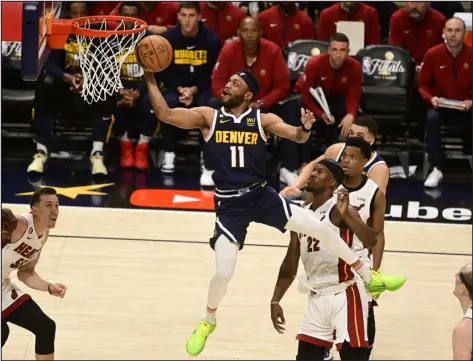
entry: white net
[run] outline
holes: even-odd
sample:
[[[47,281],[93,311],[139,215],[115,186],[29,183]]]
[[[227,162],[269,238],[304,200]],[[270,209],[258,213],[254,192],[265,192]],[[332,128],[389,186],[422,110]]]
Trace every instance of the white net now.
[[[126,58],[134,51],[136,46],[140,39],[144,36],[146,28],[142,24],[137,22],[113,21],[108,21],[104,18],[101,23],[93,24],[88,20],[79,26],[84,29],[101,31],[138,29],[143,27],[143,31],[123,35],[113,34],[106,37],[84,36],[76,35],[79,52],[80,67],[82,71],[83,81],[81,95],[86,102],[90,104],[94,102],[105,101],[108,97],[113,95],[123,88],[120,76],[120,70]]]

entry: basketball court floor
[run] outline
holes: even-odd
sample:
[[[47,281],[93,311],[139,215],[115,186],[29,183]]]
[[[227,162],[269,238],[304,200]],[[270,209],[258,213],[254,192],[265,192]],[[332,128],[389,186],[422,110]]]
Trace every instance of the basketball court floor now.
[[[27,290],[57,324],[56,359],[190,359],[185,350],[186,340],[205,310],[208,283],[214,271],[214,254],[207,242],[213,230],[214,214],[210,212],[67,207],[61,209],[58,223],[44,249],[37,270],[47,280],[66,283],[69,288],[65,298],[58,299],[41,292]],[[376,313],[377,331],[374,359],[451,359],[451,331],[462,316],[460,307],[453,294],[454,276],[460,267],[471,261],[471,225],[387,222],[384,273],[404,273],[409,281],[396,293],[387,292],[381,295]],[[297,344],[295,337],[304,313],[307,296],[298,292],[295,282],[282,302],[288,326],[284,335],[277,334],[270,321],[269,302],[289,237],[262,225],[253,224],[250,228],[245,248],[240,252],[236,272],[218,314],[218,326],[199,359],[295,359]],[[3,359],[34,359],[34,336],[12,324],[9,340],[3,350]],[[16,213],[28,212],[28,205],[4,204]]]

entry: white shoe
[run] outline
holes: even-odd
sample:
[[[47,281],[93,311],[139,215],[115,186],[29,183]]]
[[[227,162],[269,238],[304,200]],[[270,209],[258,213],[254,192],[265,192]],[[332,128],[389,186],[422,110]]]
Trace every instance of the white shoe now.
[[[174,152],[165,152],[163,162],[161,166],[161,171],[164,173],[173,173],[175,170],[175,159],[176,157]]]
[[[281,168],[280,171],[280,181],[288,185],[289,186],[294,186],[296,183],[298,176],[296,172],[292,172],[285,168]]]
[[[215,185],[215,184],[212,178],[213,172],[213,170],[209,170],[204,167],[203,169],[202,167],[202,173],[200,179],[200,184],[201,186],[210,187],[214,187]]]
[[[43,173],[44,171],[44,165],[48,158],[48,156],[41,152],[39,152],[34,155],[34,159],[33,160],[30,164],[27,169],[27,173],[35,172],[38,173]]]
[[[442,172],[435,167],[434,168],[427,178],[425,182],[424,181],[424,186],[429,188],[433,188],[437,187],[442,180],[443,180],[443,176]]]
[[[90,160],[92,168],[92,175],[107,175],[108,173],[106,166],[105,166],[103,161],[103,157],[104,156],[99,153],[95,153],[95,155],[90,156]]]

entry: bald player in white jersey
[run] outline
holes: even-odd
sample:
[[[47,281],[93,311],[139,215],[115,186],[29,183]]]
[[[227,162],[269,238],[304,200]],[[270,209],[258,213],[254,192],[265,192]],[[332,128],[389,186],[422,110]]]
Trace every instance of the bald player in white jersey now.
[[[455,280],[454,295],[458,298],[464,315],[461,321],[454,329],[452,338],[453,356],[453,360],[473,360],[472,339],[473,334],[472,329],[472,303],[473,285],[472,264],[470,263],[460,269],[460,270],[455,276]]]
[[[307,308],[297,339],[299,340],[297,360],[323,360],[326,348],[336,344],[342,360],[368,360],[368,339],[367,335],[368,301],[364,284],[346,263],[328,251],[319,241],[308,236],[291,232],[291,239],[286,256],[281,266],[271,303],[271,316],[275,329],[281,333],[285,330],[283,326],[285,322],[283,311],[279,303],[296,276],[299,260],[301,259],[307,276],[303,282],[310,291]],[[308,190],[311,194],[310,205],[306,207],[313,210],[314,219],[326,222],[337,233],[344,234],[349,247],[354,250],[354,243],[349,234],[352,230],[365,247],[372,247],[376,242],[376,232],[361,220],[355,208],[349,205],[349,196],[347,191],[341,187],[337,191],[337,197],[333,196],[335,190],[342,182],[344,177],[342,168],[334,160],[322,160],[315,166],[315,170],[309,179]]]
[[[10,274],[17,269],[18,279],[32,289],[48,292],[53,296],[63,298],[68,287],[60,283],[51,283],[44,280],[36,273],[35,268],[38,262],[42,249],[48,238],[49,230],[55,227],[59,212],[59,204],[56,192],[53,188],[46,187],[34,192],[30,204],[31,212],[22,216],[16,216],[8,209],[2,209],[2,336],[2,348],[5,344],[9,335],[8,322],[28,330],[35,335],[35,351],[37,360],[54,360],[54,347],[56,326],[54,321],[47,316],[30,296],[11,281]]]

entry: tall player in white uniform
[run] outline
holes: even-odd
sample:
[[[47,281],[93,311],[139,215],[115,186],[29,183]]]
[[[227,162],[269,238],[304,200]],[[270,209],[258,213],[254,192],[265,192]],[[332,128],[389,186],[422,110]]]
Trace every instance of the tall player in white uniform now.
[[[9,277],[14,270],[18,270],[18,279],[32,289],[47,292],[53,296],[63,298],[68,287],[60,283],[52,283],[44,280],[35,272],[35,267],[38,262],[42,249],[48,238],[49,230],[55,227],[59,212],[59,204],[55,189],[46,187],[35,192],[31,199],[30,206],[31,212],[22,216],[16,216],[8,209],[2,209],[2,344],[2,348],[9,337],[9,331],[8,322],[28,330],[35,335],[35,346],[36,360],[54,360],[54,347],[56,326],[54,321],[45,314],[32,298],[11,281]]]
[[[308,301],[308,305],[300,331],[297,337],[299,341],[297,360],[323,360],[326,348],[336,343],[342,360],[368,360],[368,339],[366,331],[368,312],[368,301],[363,282],[350,269],[345,262],[332,254],[317,240],[302,234],[291,232],[291,239],[286,256],[281,266],[271,303],[271,316],[275,329],[282,334],[284,330],[283,326],[285,322],[282,308],[279,303],[292,282],[297,272],[300,257],[308,277],[304,282],[311,291]],[[314,219],[325,221],[334,231],[344,234],[349,247],[354,248],[354,238],[349,236],[352,230],[366,247],[372,247],[376,242],[376,232],[362,221],[354,207],[350,206],[348,192],[342,187],[338,189],[337,197],[333,197],[334,191],[342,182],[344,177],[342,168],[334,160],[322,160],[316,165],[307,187],[312,196],[309,208],[313,210]]]
[[[460,269],[460,270],[455,276],[455,283],[454,294],[459,300],[464,316],[458,325],[454,329],[452,338],[453,356],[453,360],[473,360],[472,339],[473,334],[472,329],[472,313],[473,285],[472,264],[470,263]]]

